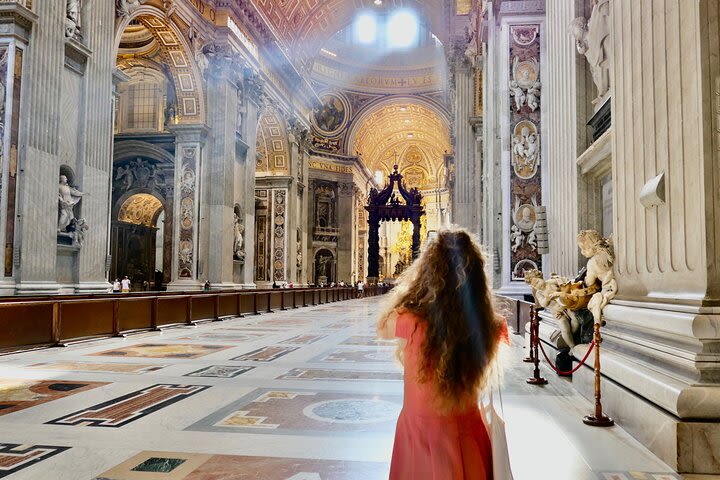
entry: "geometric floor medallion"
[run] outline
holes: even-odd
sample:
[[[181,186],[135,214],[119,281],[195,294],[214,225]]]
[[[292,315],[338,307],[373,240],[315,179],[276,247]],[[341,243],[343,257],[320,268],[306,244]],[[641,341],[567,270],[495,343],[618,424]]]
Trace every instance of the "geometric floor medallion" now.
[[[232,346],[205,345],[185,344],[163,344],[147,343],[95,353],[90,355],[99,356],[132,357],[194,359],[213,353],[230,348]]]
[[[24,445],[4,443],[0,443],[0,478],[3,478],[69,449],[71,447],[65,447],[38,445]]]
[[[108,384],[103,382],[87,382],[56,380],[36,380],[0,379],[0,416],[52,401],[53,400],[96,388]]]
[[[209,386],[157,384],[125,395],[53,420],[45,423],[58,425],[108,427],[118,428],[152,413],[210,388]]]

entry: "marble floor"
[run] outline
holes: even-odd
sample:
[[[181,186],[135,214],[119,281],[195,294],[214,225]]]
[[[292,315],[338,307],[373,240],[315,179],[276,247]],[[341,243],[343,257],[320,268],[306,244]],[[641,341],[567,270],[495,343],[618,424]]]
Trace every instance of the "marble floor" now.
[[[393,342],[375,341],[372,324],[380,307],[375,299],[366,299],[136,335],[0,357],[0,478],[54,480],[67,479],[158,480],[165,479],[370,480],[387,478],[395,423],[402,401],[402,375],[393,358]],[[530,367],[519,360],[526,355],[519,341],[505,354],[504,402],[512,462],[516,480],[556,479],[665,480],[680,478],[619,427],[599,429],[584,426],[580,420],[592,407],[564,381],[544,371],[551,384],[542,388],[525,384]]]

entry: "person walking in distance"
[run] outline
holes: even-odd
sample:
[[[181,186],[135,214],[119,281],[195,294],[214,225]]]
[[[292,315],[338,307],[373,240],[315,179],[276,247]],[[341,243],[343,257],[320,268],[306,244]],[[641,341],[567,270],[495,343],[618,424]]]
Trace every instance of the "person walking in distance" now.
[[[361,279],[357,284],[357,298],[362,298],[364,295],[364,284]]]
[[[113,293],[120,293],[122,288],[121,283],[119,278],[116,278],[113,283],[112,289]]]
[[[124,276],[124,277],[121,282],[121,289],[122,293],[129,293],[130,289],[131,283],[128,277],[129,276]]]
[[[485,255],[465,230],[443,230],[428,243],[418,259],[402,274],[390,295],[388,308],[380,317],[377,327],[379,336],[385,339],[399,338],[398,354],[404,365],[404,403],[397,424],[390,474],[390,480],[493,480],[492,447],[486,423],[478,404],[480,391],[485,387],[496,356],[501,339],[507,335],[507,325],[494,311],[485,270]]]

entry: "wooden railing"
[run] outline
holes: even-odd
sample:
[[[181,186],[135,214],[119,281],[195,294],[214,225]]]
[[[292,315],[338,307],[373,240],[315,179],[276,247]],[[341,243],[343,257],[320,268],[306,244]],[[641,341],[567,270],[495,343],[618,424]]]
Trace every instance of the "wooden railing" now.
[[[226,318],[239,317],[341,301],[356,298],[358,292],[351,287],[338,288],[312,288],[253,290],[232,290],[193,292],[145,292],[141,293],[0,298],[0,352],[10,352],[46,346],[61,346],[71,342],[101,337],[122,336],[127,333],[148,330],[154,330],[173,325],[190,325],[203,321],[218,321]],[[385,294],[389,287],[365,287],[364,297]]]

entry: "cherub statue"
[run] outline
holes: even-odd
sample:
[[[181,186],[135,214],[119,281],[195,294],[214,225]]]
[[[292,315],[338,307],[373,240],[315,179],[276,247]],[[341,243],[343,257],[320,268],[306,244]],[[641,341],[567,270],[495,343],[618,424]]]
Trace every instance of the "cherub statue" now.
[[[527,91],[527,104],[531,111],[536,111],[539,106],[540,97],[541,93],[541,83],[538,79]]]
[[[510,83],[510,96],[514,97],[515,103],[515,108],[517,112],[521,111],[522,107],[526,102],[526,97],[524,89],[519,85],[517,81],[513,80]]]
[[[515,254],[522,245],[523,241],[523,235],[519,228],[515,224],[511,228],[511,233],[510,238],[512,245],[511,250]]]
[[[611,239],[605,239],[596,230],[583,230],[578,235],[577,240],[582,255],[589,259],[587,265],[587,272],[584,283],[589,287],[599,285],[599,291],[593,294],[587,306],[591,313],[596,323],[602,323],[602,309],[616,296],[618,288],[613,272],[614,258],[614,250]]]

